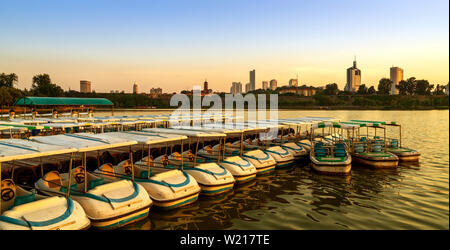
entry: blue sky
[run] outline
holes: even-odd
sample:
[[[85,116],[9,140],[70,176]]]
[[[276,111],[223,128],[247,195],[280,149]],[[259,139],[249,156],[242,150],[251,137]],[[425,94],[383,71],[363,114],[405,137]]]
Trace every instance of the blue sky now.
[[[248,82],[250,69],[256,69],[257,87],[264,80],[277,79],[282,86],[299,73],[301,84],[320,86],[330,82],[337,82],[342,89],[345,84],[345,69],[351,66],[354,54],[362,71],[362,82],[368,85],[375,85],[380,78],[389,76],[389,67],[393,65],[403,67],[406,77],[413,76],[428,79],[434,83],[446,84],[448,80],[449,54],[448,0],[419,1],[415,0],[385,1],[312,1],[262,0],[221,1],[217,0],[141,1],[9,1],[1,0],[0,5],[0,21],[3,30],[0,42],[0,72],[19,74],[19,88],[30,88],[32,75],[43,73],[49,73],[53,81],[67,88],[78,89],[80,79],[91,80],[95,91],[103,92],[115,89],[131,92],[133,81],[137,82],[141,91],[148,92],[151,87],[163,87],[163,91],[177,91],[190,88],[207,78],[214,90],[228,91],[232,81]]]

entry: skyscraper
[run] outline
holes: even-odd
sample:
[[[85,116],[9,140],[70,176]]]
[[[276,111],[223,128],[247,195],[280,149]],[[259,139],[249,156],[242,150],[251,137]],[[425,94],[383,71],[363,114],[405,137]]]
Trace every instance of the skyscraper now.
[[[290,79],[289,82],[289,86],[298,86],[298,79]]]
[[[233,81],[232,86],[230,89],[230,93],[233,94],[237,94],[242,93],[242,84],[239,82],[234,82]]]
[[[256,88],[255,72],[254,68],[251,72],[250,70],[250,91],[254,91]]]
[[[91,91],[91,82],[86,80],[80,80],[80,92],[83,93],[90,93]]]
[[[390,70],[390,79],[393,83],[391,87],[390,95],[397,95],[398,93],[398,86],[399,82],[403,80],[403,69],[402,69],[398,67],[391,67]]]
[[[272,90],[276,90],[277,88],[277,80],[273,79],[270,81],[270,89]]]
[[[361,70],[357,69],[356,58],[353,62],[353,66],[347,69],[347,81],[346,85],[344,89],[345,91],[356,92],[361,84]]]
[[[136,94],[138,93],[138,84],[137,86],[136,81],[133,85],[133,93]]]
[[[247,93],[251,91],[251,84],[249,83],[248,82],[245,86],[245,92]]]
[[[269,86],[269,85],[268,81],[262,81],[262,88],[263,90],[267,90]]]

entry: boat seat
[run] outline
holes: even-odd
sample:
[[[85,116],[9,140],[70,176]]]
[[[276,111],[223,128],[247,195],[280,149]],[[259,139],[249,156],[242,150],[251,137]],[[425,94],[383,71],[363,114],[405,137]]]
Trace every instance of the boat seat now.
[[[318,157],[325,157],[326,155],[326,153],[319,152],[315,152],[315,156]]]
[[[1,189],[0,187],[1,193],[1,211],[5,211],[9,209],[10,207],[14,205],[16,197],[17,191],[15,184],[12,179],[3,179],[1,183]]]
[[[364,146],[360,145],[361,146],[355,146],[355,149],[354,149],[356,153],[360,153],[364,152],[365,148],[364,150]]]
[[[335,143],[335,148],[345,149],[345,145],[342,143],[337,143],[336,145]]]
[[[346,153],[345,149],[341,148],[336,148],[334,151],[334,156],[337,157],[345,157]]]
[[[60,190],[60,189],[62,186],[62,181],[59,172],[55,171],[51,171],[44,175],[43,180],[44,185],[46,185],[49,189],[54,190]]]
[[[382,146],[377,144],[378,145],[374,145],[372,149],[373,152],[381,152],[382,150]]]
[[[118,172],[120,174],[126,175],[127,176],[131,176],[132,172],[132,165],[130,160],[129,159],[121,162],[117,165],[119,167]]]
[[[98,169],[100,173],[105,175],[107,176],[111,176],[111,177],[115,175],[115,172],[113,167],[111,163],[106,163],[102,165],[98,168]]]

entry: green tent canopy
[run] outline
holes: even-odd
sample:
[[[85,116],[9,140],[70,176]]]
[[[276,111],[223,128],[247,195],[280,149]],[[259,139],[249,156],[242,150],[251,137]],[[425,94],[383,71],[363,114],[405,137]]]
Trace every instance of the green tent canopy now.
[[[14,105],[19,106],[45,105],[49,106],[56,105],[68,105],[66,106],[74,105],[97,106],[103,106],[101,105],[110,106],[114,104],[111,101],[105,98],[80,98],[58,97],[23,97],[15,101]]]

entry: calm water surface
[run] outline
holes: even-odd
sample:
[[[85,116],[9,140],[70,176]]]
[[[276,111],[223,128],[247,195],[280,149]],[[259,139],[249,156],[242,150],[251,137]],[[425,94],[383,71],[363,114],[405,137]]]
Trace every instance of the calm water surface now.
[[[126,227],[126,229],[445,229],[449,230],[449,110],[443,111],[279,111],[279,118],[307,116],[332,116],[343,120],[356,119],[394,121],[402,124],[403,145],[420,151],[422,155],[419,164],[400,165],[396,170],[377,170],[354,166],[350,176],[327,176],[316,174],[306,163],[289,169],[277,170],[271,175],[260,177],[245,186],[237,186],[231,193],[215,198],[200,197],[198,202],[187,207],[171,211],[161,211],[151,208],[149,219]],[[168,114],[168,111],[151,111],[155,114]],[[128,112],[115,112],[116,115],[132,113]]]

